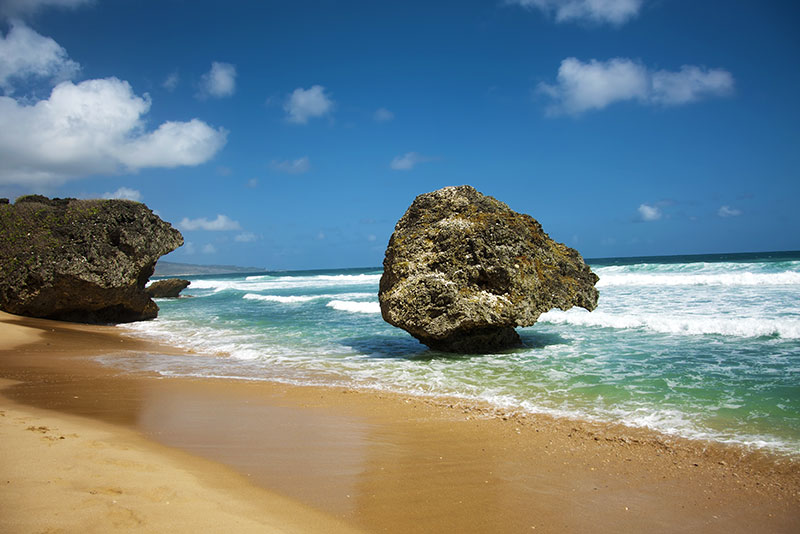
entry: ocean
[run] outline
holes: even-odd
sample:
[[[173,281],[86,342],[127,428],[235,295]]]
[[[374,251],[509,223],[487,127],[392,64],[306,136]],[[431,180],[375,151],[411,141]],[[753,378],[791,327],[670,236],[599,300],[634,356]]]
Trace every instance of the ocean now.
[[[604,259],[587,261],[599,278],[599,307],[591,313],[581,309],[548,311],[533,327],[518,328],[524,347],[490,355],[453,355],[430,351],[405,332],[382,321],[377,298],[380,268],[192,276],[191,285],[183,293],[194,298],[159,299],[160,313],[158,319],[119,327],[136,335],[192,350],[192,354],[174,355],[131,352],[99,359],[124,371],[151,371],[166,377],[207,377],[358,388],[486,402],[504,411],[538,413],[649,428],[669,435],[738,444],[782,455],[800,456],[800,252]]]

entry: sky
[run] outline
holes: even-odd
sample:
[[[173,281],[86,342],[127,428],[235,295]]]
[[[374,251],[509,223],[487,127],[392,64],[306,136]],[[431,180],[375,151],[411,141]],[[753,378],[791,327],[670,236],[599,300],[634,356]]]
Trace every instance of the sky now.
[[[470,185],[539,220],[550,236],[591,257],[800,250],[800,2],[727,0],[531,0],[390,1],[280,0],[0,0],[0,196],[13,199],[24,194],[85,198],[126,198],[141,201],[183,232],[186,243],[165,260],[203,264],[231,264],[276,269],[309,269],[380,266],[393,227],[417,195],[450,185]]]

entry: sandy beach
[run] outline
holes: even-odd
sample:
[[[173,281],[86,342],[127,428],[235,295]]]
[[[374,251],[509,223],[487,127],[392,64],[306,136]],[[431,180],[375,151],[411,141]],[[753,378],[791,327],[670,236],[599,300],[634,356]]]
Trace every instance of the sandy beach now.
[[[0,318],[0,530],[7,532],[141,531],[332,532],[721,532],[797,532],[800,528],[800,470],[795,460],[749,452],[736,447],[676,439],[625,427],[498,412],[482,406],[365,391],[228,380],[168,379],[101,365],[93,359],[127,352],[180,354],[176,349],[120,335],[118,329],[31,319],[2,314]]]

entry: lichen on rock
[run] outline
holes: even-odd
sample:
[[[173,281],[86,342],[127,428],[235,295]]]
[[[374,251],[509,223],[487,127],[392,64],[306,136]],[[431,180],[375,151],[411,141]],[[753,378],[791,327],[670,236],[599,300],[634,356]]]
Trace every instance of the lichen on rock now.
[[[154,214],[144,204],[125,200],[98,200],[50,199],[38,194],[18,198],[14,204],[0,203],[0,309],[13,314],[90,323],[112,323],[127,322],[157,317],[158,307],[143,290],[158,258],[184,244],[180,232]]]
[[[542,313],[554,308],[565,310],[577,305],[591,311],[597,306],[598,292],[594,286],[598,279],[575,250],[552,240],[533,217],[512,211],[506,204],[480,193],[470,186],[445,188],[418,196],[397,224],[386,251],[379,293],[380,307],[384,320],[407,331],[423,343],[436,350],[464,353],[482,353],[505,349],[521,343],[515,327],[533,325]]]

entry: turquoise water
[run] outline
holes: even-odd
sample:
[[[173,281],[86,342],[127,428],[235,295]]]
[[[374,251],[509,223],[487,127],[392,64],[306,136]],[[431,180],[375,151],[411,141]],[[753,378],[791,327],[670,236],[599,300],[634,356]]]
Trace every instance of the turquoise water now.
[[[646,427],[674,435],[736,443],[796,455],[800,453],[800,252],[796,253],[635,258],[588,261],[599,276],[600,305],[592,314],[583,310],[549,311],[532,327],[519,329],[525,347],[499,354],[455,356],[430,351],[404,332],[382,321],[377,300],[380,269],[286,272],[252,275],[198,276],[184,293],[195,298],[158,301],[161,311],[157,320],[121,327],[141,335],[195,350],[195,354],[183,356],[132,353],[106,361],[126,369],[155,371],[165,376],[200,376],[381,389],[421,395],[450,396],[486,401],[502,409],[561,415]]]

